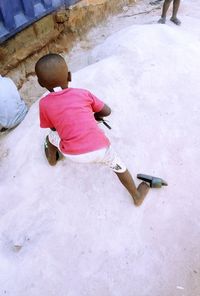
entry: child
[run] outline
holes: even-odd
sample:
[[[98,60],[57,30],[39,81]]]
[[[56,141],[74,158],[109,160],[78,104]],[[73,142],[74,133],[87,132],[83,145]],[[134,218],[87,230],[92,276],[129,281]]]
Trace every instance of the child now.
[[[36,64],[35,69],[39,84],[43,87],[47,88],[51,93],[41,99],[39,104],[40,118],[40,126],[43,128],[50,128],[51,130],[46,139],[46,155],[50,165],[55,165],[59,155],[59,151],[65,156],[73,161],[83,163],[101,163],[111,168],[116,174],[121,182],[130,193],[136,206],[141,205],[149,190],[149,186],[143,181],[136,189],[133,179],[123,163],[112,148],[109,140],[98,126],[96,121],[111,114],[111,109],[105,104],[87,90],[72,88],[68,88],[68,82],[71,81],[71,75],[63,58],[57,54],[48,54],[40,58]]]
[[[28,111],[28,109],[25,103],[21,98],[17,88],[14,83],[10,78],[0,76],[0,132],[2,132],[8,129],[14,128],[16,126],[23,120],[26,115]]]
[[[177,25],[180,25],[181,23],[181,21],[177,18],[177,14],[180,4],[180,0],[173,0],[173,10],[172,16],[170,20]],[[165,0],[163,6],[162,14],[160,19],[159,19],[158,23],[163,24],[165,24],[166,20],[166,15],[170,5],[172,1],[172,0]]]

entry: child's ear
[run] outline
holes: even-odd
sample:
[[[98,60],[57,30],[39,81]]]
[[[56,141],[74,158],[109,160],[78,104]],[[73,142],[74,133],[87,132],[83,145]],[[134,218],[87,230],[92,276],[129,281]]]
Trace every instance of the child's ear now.
[[[72,77],[71,72],[68,72],[68,81],[71,82],[72,81]]]
[[[39,79],[38,77],[38,82],[41,87],[45,87],[43,84]]]

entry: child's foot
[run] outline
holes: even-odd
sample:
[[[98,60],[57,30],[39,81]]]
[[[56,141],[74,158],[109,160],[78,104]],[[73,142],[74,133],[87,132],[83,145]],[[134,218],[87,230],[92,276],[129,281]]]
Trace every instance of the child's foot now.
[[[46,157],[50,165],[53,166],[57,163],[57,161],[59,158],[59,153],[57,147],[56,147],[49,142],[48,136],[47,135],[46,140],[44,145],[45,153]]]
[[[143,202],[146,196],[149,191],[150,187],[144,182],[143,182],[138,186],[137,190],[139,194],[138,197],[134,197],[134,202],[135,206],[140,206]]]
[[[175,17],[171,17],[171,19],[170,19],[173,23],[177,25],[181,25],[181,21],[179,19]]]
[[[159,24],[165,24],[166,20],[166,18],[165,17],[161,17],[158,21]]]

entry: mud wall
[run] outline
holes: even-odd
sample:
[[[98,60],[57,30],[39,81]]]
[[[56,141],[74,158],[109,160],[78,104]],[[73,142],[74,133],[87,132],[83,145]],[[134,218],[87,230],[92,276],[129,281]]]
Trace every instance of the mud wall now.
[[[19,33],[18,33],[12,38],[4,42],[0,47],[0,74],[11,77],[17,85],[19,89],[28,76],[34,74],[34,66],[39,57],[50,52],[55,52],[59,53],[64,52],[69,52],[77,38],[81,36],[89,30],[90,28],[95,26],[107,18],[110,14],[115,14],[121,10],[124,5],[127,5],[135,2],[135,0],[82,0],[75,5],[70,7],[67,9],[63,8],[51,14],[44,17]]]

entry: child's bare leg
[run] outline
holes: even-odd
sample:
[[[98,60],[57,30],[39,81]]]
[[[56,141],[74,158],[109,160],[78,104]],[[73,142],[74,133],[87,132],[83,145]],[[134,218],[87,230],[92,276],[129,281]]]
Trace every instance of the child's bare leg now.
[[[45,153],[48,161],[51,166],[54,166],[57,162],[57,158],[58,148],[52,144],[51,143],[49,140],[48,135],[46,138],[46,142]]]
[[[180,4],[180,0],[174,0],[173,5],[173,15],[172,13],[171,21],[175,23],[176,25],[180,25],[181,23],[181,21],[177,18],[177,14]]]
[[[167,11],[168,11],[170,4],[172,0],[165,0],[164,4],[163,5],[162,13],[161,17],[158,22],[159,23],[164,24],[166,20]]]
[[[134,201],[134,203],[136,206],[140,206],[144,200],[149,190],[149,186],[144,182],[143,182],[136,188],[135,184],[131,175],[127,169],[124,173],[116,173],[120,181],[125,187],[131,195]]]

